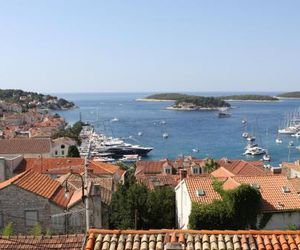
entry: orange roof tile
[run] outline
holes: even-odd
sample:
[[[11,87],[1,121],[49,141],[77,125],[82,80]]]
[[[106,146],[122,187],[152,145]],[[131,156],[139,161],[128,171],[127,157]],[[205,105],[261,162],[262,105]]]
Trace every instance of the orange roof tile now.
[[[300,231],[278,231],[272,230],[268,231],[264,230],[260,231],[256,230],[239,230],[235,231],[231,230],[174,230],[170,229],[152,230],[114,230],[90,229],[85,247],[85,249],[98,249],[96,246],[97,242],[102,242],[105,238],[105,249],[124,249],[124,242],[126,239],[126,250],[143,249],[161,250],[162,249],[207,249],[224,250],[241,249],[264,250],[298,250],[297,246],[294,242],[298,242]]]
[[[26,138],[22,139],[4,139],[0,140],[0,154],[38,154],[49,153],[51,148],[51,141],[50,139],[40,138]]]
[[[53,202],[58,205],[63,207],[67,207],[70,199],[65,197],[65,190],[58,181],[54,180],[47,176],[33,171],[28,170],[0,184],[0,190],[9,186],[10,185],[14,185],[20,188],[38,195],[43,197]],[[72,191],[70,195],[72,197],[73,193]]]

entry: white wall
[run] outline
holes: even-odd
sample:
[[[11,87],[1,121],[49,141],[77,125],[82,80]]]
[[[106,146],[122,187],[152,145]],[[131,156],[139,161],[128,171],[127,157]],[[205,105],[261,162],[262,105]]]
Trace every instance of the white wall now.
[[[178,228],[186,229],[188,228],[189,216],[191,212],[191,209],[192,203],[189,196],[185,182],[184,183],[184,180],[180,182],[175,189],[176,195],[176,210],[177,224]]]

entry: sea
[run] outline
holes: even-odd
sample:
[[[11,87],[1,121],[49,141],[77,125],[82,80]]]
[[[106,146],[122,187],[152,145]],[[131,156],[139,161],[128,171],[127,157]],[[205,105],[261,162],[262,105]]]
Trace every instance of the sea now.
[[[227,118],[218,118],[216,111],[181,111],[167,110],[166,107],[172,105],[172,102],[146,102],[136,101],[136,99],[145,97],[154,93],[56,93],[56,95],[74,102],[78,108],[57,112],[64,117],[69,124],[73,124],[80,119],[93,125],[96,131],[114,137],[122,138],[129,143],[145,146],[150,146],[154,148],[144,159],[150,160],[167,158],[172,159],[190,155],[196,158],[203,158],[210,157],[217,159],[225,157],[231,159],[260,160],[262,156],[243,156],[244,148],[248,142],[241,135],[246,130],[256,137],[256,143],[267,149],[272,158],[270,165],[277,166],[284,161],[294,161],[300,158],[300,152],[296,147],[300,145],[300,140],[286,135],[281,135],[283,144],[276,144],[275,140],[277,136],[278,127],[282,127],[288,114],[300,108],[300,99],[286,99],[275,102],[244,102],[236,101],[232,102],[231,116]],[[186,93],[195,95],[210,96],[221,96],[235,94],[247,94],[243,93],[208,92],[210,93]],[[265,94],[274,96],[279,93],[252,93],[256,94]],[[166,139],[162,137],[164,133],[170,136]],[[290,141],[294,141],[294,146],[289,146]],[[247,120],[247,125],[243,124],[241,120]],[[143,136],[138,136],[140,131]]]

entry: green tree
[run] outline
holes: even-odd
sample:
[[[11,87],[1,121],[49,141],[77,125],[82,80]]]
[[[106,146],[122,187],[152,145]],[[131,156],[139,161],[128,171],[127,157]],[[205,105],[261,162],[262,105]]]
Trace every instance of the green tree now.
[[[219,164],[211,158],[208,158],[205,162],[204,166],[204,170],[206,173],[210,173],[217,169],[219,166]]]
[[[70,147],[69,145],[68,152],[67,156],[70,157],[80,157],[80,154],[77,147],[75,145],[71,145]]]
[[[10,222],[4,227],[2,234],[4,236],[11,236],[13,233],[13,224],[14,223]]]

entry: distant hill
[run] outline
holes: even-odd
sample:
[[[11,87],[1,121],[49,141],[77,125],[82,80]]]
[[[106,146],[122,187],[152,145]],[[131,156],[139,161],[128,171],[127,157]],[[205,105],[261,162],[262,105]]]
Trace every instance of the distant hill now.
[[[246,94],[244,95],[236,95],[224,96],[220,97],[221,99],[228,100],[233,100],[250,101],[276,101],[280,100],[276,97],[265,95],[254,95]]]
[[[284,98],[300,98],[300,91],[296,91],[294,92],[288,92],[277,95],[277,97]]]
[[[154,94],[146,97],[145,99],[162,100],[170,100],[175,101],[181,98],[184,98],[189,96],[189,95],[177,93],[161,93],[157,94]]]
[[[75,104],[62,98],[59,98],[55,96],[50,95],[46,95],[34,92],[25,91],[17,89],[0,89],[0,100],[8,103],[12,103],[20,105],[25,110],[29,108],[36,108],[34,107],[43,108],[47,108],[53,110],[59,110],[70,109],[76,106],[75,105]]]

